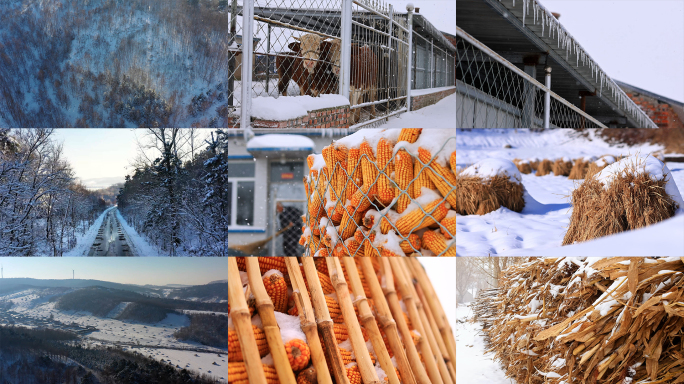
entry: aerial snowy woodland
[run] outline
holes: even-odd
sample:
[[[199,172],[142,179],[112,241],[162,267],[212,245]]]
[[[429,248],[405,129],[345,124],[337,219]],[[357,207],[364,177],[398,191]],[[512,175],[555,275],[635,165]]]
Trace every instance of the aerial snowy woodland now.
[[[580,132],[562,129],[537,131],[522,129],[473,129],[458,130],[456,136],[457,168],[465,175],[475,176],[479,172],[486,174],[502,174],[518,180],[524,188],[524,207],[520,213],[502,206],[486,214],[457,215],[457,255],[464,256],[513,255],[566,256],[570,255],[585,256],[631,256],[666,255],[680,256],[684,254],[684,241],[681,241],[684,225],[684,162],[663,162],[663,145],[639,144],[632,145],[609,143],[593,129]],[[652,179],[665,180],[664,190],[679,206],[674,216],[646,227],[561,247],[570,224],[574,207],[571,203],[572,193],[583,184],[583,178],[573,180],[553,173],[537,176],[534,170],[530,173],[521,173],[512,162],[516,158],[520,166],[547,159],[551,161],[560,160],[565,162],[579,159],[605,167],[596,178],[608,186],[615,175],[635,164],[637,169],[648,172]],[[619,161],[621,155],[628,158]]]
[[[72,280],[44,280],[24,279],[14,284],[11,279],[4,279],[4,285],[0,283],[0,334],[13,341],[0,344],[0,377],[8,379],[10,383],[29,382],[72,382],[57,379],[82,376],[87,370],[100,379],[116,376],[117,383],[139,383],[156,370],[170,383],[190,376],[198,376],[198,383],[227,383],[227,314],[224,309],[227,301],[227,286],[225,282],[182,288],[155,287],[114,284],[107,282],[87,280],[76,281],[108,286],[94,286],[83,288],[73,288]],[[49,340],[54,333],[69,341],[65,344],[41,345],[49,351],[49,357],[24,349],[29,342],[25,338],[31,329],[44,340]],[[50,377],[56,381],[41,381],[40,374]],[[187,296],[192,291],[204,293],[199,297]],[[204,310],[186,311],[176,308],[195,308]],[[21,369],[27,363],[31,364],[33,370]],[[138,355],[152,359],[142,361]]]
[[[0,127],[137,127],[182,126],[220,127],[228,113],[227,87],[228,55],[226,12],[227,0],[133,0],[127,1],[105,0],[10,0],[0,2],[0,119]]]
[[[227,254],[228,193],[225,188],[227,181],[227,134],[221,129],[213,130],[208,138],[203,141],[192,136],[198,134],[194,130],[157,128],[144,131],[143,135],[150,157],[141,157],[123,184],[115,185],[110,195],[116,202],[116,207],[108,207],[103,197],[104,190],[90,191],[78,182],[73,171],[53,138],[54,129],[0,129],[0,256],[87,256],[106,213],[113,209],[138,256],[221,256]]]

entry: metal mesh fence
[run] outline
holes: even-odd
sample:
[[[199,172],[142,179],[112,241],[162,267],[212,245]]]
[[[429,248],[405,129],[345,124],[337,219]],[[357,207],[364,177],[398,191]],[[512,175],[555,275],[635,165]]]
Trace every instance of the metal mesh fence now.
[[[229,50],[228,63],[227,103],[228,107],[227,116],[227,124],[230,128],[236,126],[240,116],[241,96],[240,98],[241,85],[242,39],[242,6],[238,7],[237,0],[232,0],[228,9],[229,30],[228,41]]]
[[[424,255],[455,256],[455,210],[450,209],[456,205],[455,146],[455,132],[450,129],[436,137],[427,129],[403,129],[396,144],[389,138],[378,139],[375,147],[365,140],[357,146],[332,145],[323,149],[323,155],[309,155],[309,176],[304,179],[307,196],[307,210],[300,244],[307,246],[304,256],[419,256]],[[425,142],[412,145],[404,140],[414,134],[413,142],[419,134],[438,140],[438,144],[422,147]]]
[[[456,83],[457,89],[456,118],[458,127],[467,128],[544,128],[547,109],[545,105],[545,97],[549,99],[548,111],[549,115],[548,128],[606,128],[600,122],[556,94],[527,74],[461,30],[457,29],[456,48]]]

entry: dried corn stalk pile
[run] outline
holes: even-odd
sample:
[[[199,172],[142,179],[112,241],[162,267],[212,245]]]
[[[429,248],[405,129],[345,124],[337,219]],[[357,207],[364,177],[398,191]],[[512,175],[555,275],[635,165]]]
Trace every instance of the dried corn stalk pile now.
[[[430,255],[455,256],[455,216],[456,194],[455,190],[456,176],[455,132],[450,129],[361,130],[324,148],[321,155],[308,155],[309,175],[303,179],[308,199],[300,243],[308,248],[304,256],[381,256]]]
[[[508,375],[521,383],[684,383],[684,352],[681,341],[684,313],[682,301],[684,280],[684,260],[679,258],[616,258],[590,258],[534,259],[509,267],[500,278],[500,285],[495,295],[484,295],[478,298],[478,305],[493,352],[503,365]],[[494,315],[487,313],[487,308],[494,308]]]

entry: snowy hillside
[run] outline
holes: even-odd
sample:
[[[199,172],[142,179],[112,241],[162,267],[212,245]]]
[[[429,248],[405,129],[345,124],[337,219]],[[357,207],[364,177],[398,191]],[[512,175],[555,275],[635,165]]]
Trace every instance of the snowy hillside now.
[[[146,0],[119,1],[113,0],[9,0],[0,2],[0,95],[0,126],[45,127],[126,127],[169,125],[190,126],[195,123],[207,127],[219,126],[227,109],[225,82],[227,75],[227,16],[223,2],[219,0],[168,0],[164,1]]]

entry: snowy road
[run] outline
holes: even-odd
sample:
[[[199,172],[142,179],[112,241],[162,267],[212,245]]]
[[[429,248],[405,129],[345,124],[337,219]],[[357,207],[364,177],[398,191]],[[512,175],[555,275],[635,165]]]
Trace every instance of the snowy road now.
[[[493,360],[494,354],[492,353],[484,354],[487,348],[480,323],[472,321],[473,314],[471,308],[463,304],[459,304],[456,314],[457,316],[456,335],[457,353],[457,370],[456,383],[481,384],[509,384],[514,382],[505,376],[504,372],[496,361]]]
[[[134,252],[130,244],[128,235],[120,223],[116,215],[116,207],[106,213],[105,217],[87,256],[135,256]]]

